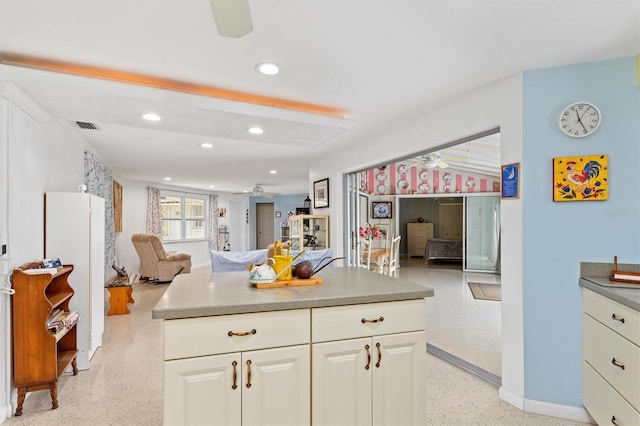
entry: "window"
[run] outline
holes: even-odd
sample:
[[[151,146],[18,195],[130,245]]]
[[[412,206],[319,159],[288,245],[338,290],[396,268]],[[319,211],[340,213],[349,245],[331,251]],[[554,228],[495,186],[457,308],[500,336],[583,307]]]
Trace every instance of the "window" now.
[[[178,241],[201,240],[206,238],[207,223],[206,214],[206,200],[205,196],[193,194],[179,194],[161,191],[160,203],[161,207],[162,231],[162,241]]]

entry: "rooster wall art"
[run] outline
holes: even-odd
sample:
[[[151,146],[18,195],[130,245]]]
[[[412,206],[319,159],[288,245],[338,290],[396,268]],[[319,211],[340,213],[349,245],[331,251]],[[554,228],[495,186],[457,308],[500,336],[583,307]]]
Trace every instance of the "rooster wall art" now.
[[[553,158],[553,165],[554,185],[553,192],[553,201],[561,201],[606,200],[608,197],[608,155],[590,155],[589,156],[563,157]]]

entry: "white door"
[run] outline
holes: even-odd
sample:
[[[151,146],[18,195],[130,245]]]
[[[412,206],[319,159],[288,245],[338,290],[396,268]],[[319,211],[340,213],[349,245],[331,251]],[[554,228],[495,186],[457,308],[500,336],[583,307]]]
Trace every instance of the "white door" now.
[[[310,368],[310,350],[309,345],[296,346],[246,352],[242,352],[242,423],[246,425],[309,425],[311,420]]]
[[[164,362],[164,425],[241,425],[241,397],[243,388],[241,370],[241,357],[239,353],[200,357],[170,361]]]
[[[426,424],[426,372],[425,368],[426,356],[426,338],[425,332],[416,332],[384,336],[377,336],[373,338],[372,356],[373,380],[373,425],[409,425]]]
[[[373,362],[371,348],[371,338],[356,339],[315,344],[312,345],[312,398],[313,425],[367,425],[372,423],[372,402],[371,398]]]

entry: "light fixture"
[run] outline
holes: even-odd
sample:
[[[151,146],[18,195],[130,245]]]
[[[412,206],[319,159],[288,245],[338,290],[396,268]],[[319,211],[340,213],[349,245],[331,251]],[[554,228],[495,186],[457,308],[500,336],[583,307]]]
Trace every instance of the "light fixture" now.
[[[161,118],[158,114],[152,113],[144,113],[143,115],[142,113],[142,118],[149,121],[160,121],[161,119]]]
[[[270,170],[270,174],[276,174],[279,172],[276,170]]]
[[[275,75],[279,73],[279,65],[275,63],[269,62],[264,62],[256,65],[256,70],[262,74],[267,75]]]
[[[209,185],[209,188],[215,188],[215,185]]]
[[[309,209],[310,209],[311,205],[311,200],[308,194],[304,201],[304,208]]]
[[[264,130],[260,127],[254,126],[247,129],[248,132],[255,135],[263,134],[264,132]]]
[[[170,181],[173,179],[170,177],[164,177],[164,180],[166,181]]]
[[[206,142],[200,144],[200,147],[208,149],[213,148],[213,144]]]

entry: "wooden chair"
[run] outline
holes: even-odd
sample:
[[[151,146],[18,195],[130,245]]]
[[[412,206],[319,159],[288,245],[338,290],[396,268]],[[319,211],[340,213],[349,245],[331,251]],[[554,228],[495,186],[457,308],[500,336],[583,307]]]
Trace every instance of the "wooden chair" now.
[[[390,251],[387,264],[384,266],[383,271],[384,274],[390,276],[397,277],[397,271],[399,263],[399,249],[400,247],[401,235],[398,235],[391,240],[391,244]]]

